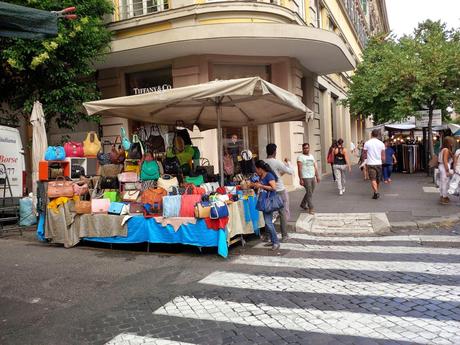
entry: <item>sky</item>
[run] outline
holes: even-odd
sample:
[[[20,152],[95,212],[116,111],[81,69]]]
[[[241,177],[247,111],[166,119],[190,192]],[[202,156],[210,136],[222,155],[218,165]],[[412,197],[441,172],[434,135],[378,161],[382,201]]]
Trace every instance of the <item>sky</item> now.
[[[390,29],[399,37],[405,34],[411,34],[416,27],[418,23],[426,19],[437,20],[441,20],[446,23],[448,28],[454,27],[459,28],[460,26],[460,0],[386,0]]]

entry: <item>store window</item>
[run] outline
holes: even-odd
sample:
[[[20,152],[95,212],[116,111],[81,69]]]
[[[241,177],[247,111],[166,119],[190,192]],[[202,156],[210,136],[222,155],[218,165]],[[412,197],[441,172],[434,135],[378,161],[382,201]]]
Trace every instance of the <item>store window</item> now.
[[[173,87],[172,68],[171,66],[164,68],[146,71],[136,72],[132,73],[128,73],[125,75],[126,85],[126,95],[133,95],[146,93],[159,91],[172,88]]]

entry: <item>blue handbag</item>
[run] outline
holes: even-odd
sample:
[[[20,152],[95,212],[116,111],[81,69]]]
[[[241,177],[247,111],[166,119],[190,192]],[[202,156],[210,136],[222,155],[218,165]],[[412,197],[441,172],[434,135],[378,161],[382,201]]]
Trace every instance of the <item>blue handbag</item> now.
[[[49,146],[46,151],[45,154],[45,160],[50,161],[58,161],[65,160],[66,156],[65,152],[64,147],[60,146]]]
[[[262,190],[259,194],[256,205],[256,209],[265,213],[270,213],[281,209],[284,207],[284,203],[282,199],[275,191],[271,191],[267,192]]]
[[[121,136],[122,146],[125,151],[128,151],[131,147],[131,143],[128,137],[127,137],[125,129],[122,126],[121,129]]]
[[[230,216],[229,215],[229,213],[227,204],[221,201],[216,201],[211,204],[210,217],[212,219],[218,219],[222,218]]]
[[[108,214],[121,215],[121,214],[123,210],[123,206],[124,208],[125,204],[121,202],[111,202],[108,210]]]
[[[166,217],[179,217],[180,210],[181,206],[181,197],[183,197],[179,194],[177,195],[172,195],[164,196],[163,199],[163,216]]]

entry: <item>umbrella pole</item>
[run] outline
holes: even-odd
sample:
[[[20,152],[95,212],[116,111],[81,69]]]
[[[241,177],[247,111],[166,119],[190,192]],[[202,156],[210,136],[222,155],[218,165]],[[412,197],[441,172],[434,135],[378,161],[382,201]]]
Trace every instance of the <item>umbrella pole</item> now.
[[[224,178],[223,159],[223,147],[222,136],[221,119],[222,111],[221,100],[219,100],[216,104],[217,119],[218,139],[219,165],[220,185],[224,187]]]

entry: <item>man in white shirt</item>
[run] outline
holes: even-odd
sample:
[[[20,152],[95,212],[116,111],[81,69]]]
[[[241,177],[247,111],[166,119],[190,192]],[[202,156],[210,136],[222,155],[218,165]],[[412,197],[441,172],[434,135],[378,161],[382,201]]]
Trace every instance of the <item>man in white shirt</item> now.
[[[312,198],[316,183],[320,183],[320,178],[316,161],[313,155],[310,154],[310,147],[308,143],[304,143],[302,146],[302,154],[298,156],[297,161],[298,170],[300,181],[300,185],[304,187],[306,192],[301,203],[300,207],[305,210],[307,210],[307,204],[308,206],[308,212],[313,215],[314,213],[314,208]]]
[[[365,155],[369,178],[371,182],[371,186],[374,193],[372,198],[377,199],[380,197],[379,192],[379,186],[382,174],[382,162],[385,161],[385,146],[383,142],[378,139],[380,134],[380,130],[374,129],[371,134],[372,138],[365,143],[364,148],[364,155]]]
[[[290,214],[289,209],[289,201],[288,194],[286,190],[283,182],[281,178],[282,175],[287,174],[291,175],[294,173],[293,168],[289,166],[289,162],[286,158],[283,163],[282,161],[276,159],[276,151],[277,147],[275,143],[271,143],[266,146],[267,159],[264,160],[271,168],[276,174],[279,180],[276,183],[276,192],[280,195],[283,200],[284,204],[284,208],[279,212],[280,218],[280,226],[281,230],[282,238],[281,242],[286,242],[289,238],[287,231],[287,222]]]

